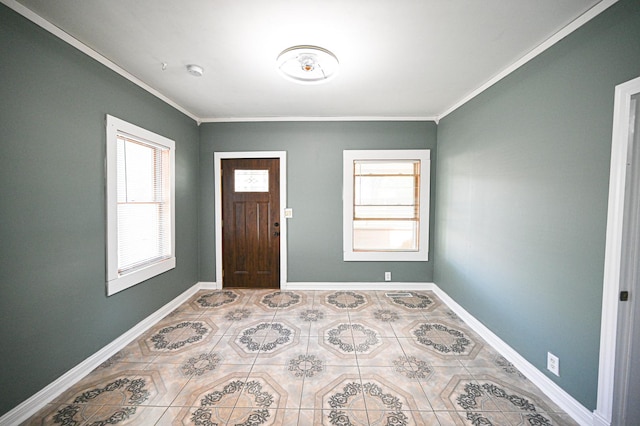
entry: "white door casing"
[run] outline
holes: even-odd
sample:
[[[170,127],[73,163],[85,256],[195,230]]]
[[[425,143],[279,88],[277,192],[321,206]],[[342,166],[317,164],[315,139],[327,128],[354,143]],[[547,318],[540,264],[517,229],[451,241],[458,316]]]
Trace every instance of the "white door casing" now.
[[[635,94],[640,93],[640,77],[615,87],[615,95],[611,158],[608,210],[606,237],[601,330],[597,406],[594,415],[594,426],[608,426],[612,424],[614,412],[614,403],[616,364],[616,350],[617,346],[620,283],[623,261],[623,239],[625,212],[625,195],[627,191],[627,165],[629,153],[631,124],[632,98]]]

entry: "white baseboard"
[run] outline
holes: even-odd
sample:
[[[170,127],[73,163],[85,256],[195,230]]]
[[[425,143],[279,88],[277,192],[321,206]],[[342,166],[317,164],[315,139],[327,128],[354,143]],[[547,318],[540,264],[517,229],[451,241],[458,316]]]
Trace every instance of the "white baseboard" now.
[[[594,416],[590,411],[571,396],[550,379],[474,317],[437,286],[434,283],[433,290],[440,299],[468,325],[485,340],[505,358],[509,361],[518,369],[545,394],[576,421],[583,426],[594,426]]]
[[[608,420],[603,416],[596,410],[594,413],[593,418],[593,426],[611,426],[611,422]]]
[[[132,328],[67,372],[0,418],[0,426],[10,426],[20,424],[35,414],[53,399],[72,386],[102,363],[118,352],[175,309],[187,300],[201,288],[201,283],[197,283],[137,324]]]
[[[206,290],[217,290],[222,288],[221,284],[217,282],[199,282],[198,285],[199,285],[199,289]]]
[[[284,284],[282,290],[415,290],[432,291],[470,327],[516,367],[562,409],[582,426],[611,426],[603,418],[592,413],[562,389],[458,304],[435,284],[426,282],[418,283],[384,282],[356,282],[352,283],[338,282],[296,282]],[[136,325],[128,331],[25,401],[0,418],[0,426],[13,425],[23,422],[36,413],[48,403],[146,331],[201,289],[214,290],[222,288],[217,282],[199,282]]]
[[[395,282],[391,281],[389,282],[290,282],[283,285],[282,290],[360,290],[364,291],[369,290],[433,290],[434,283],[420,282]]]

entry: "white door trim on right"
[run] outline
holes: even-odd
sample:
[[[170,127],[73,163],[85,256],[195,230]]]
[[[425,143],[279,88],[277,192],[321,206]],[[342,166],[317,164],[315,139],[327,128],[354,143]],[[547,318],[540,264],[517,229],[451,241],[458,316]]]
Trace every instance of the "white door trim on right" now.
[[[629,139],[631,100],[632,96],[640,92],[640,77],[616,86],[615,93],[614,115],[612,139],[611,162],[605,255],[600,349],[597,406],[594,412],[594,426],[611,426],[613,414],[614,385],[618,320],[618,310],[622,256],[622,246]]]

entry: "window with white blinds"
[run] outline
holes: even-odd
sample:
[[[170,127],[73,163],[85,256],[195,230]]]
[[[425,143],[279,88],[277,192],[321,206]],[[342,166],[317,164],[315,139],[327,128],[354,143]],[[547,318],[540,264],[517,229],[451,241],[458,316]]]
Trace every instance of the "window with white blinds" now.
[[[429,181],[430,165],[429,150],[368,150],[366,151],[344,151],[344,222],[344,260],[363,261],[419,261],[428,259],[429,196]]]
[[[108,211],[107,240],[107,295],[115,293],[175,267],[174,242],[174,158],[175,142],[111,116],[107,116],[107,207]]]

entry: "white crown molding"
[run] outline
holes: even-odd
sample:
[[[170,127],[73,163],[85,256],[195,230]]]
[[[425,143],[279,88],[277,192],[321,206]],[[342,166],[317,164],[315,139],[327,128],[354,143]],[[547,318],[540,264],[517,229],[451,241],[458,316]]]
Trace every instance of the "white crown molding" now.
[[[0,426],[7,426],[20,424],[32,416],[62,393],[126,346],[195,294],[201,287],[201,283],[197,283],[137,324],[129,330],[64,374],[15,408],[0,417]]]
[[[435,121],[438,122],[443,118],[471,100],[536,57],[560,41],[617,2],[619,0],[603,0],[597,4],[557,32],[535,48],[485,83],[473,91],[446,110],[437,117]]]
[[[436,117],[407,117],[385,116],[355,116],[311,117],[277,117],[228,117],[206,118],[200,119],[201,123],[219,123],[242,122],[337,122],[347,121],[351,122],[366,121],[410,121],[425,122],[436,121]]]
[[[133,75],[88,46],[26,7],[14,0],[0,0],[5,5],[29,20],[67,43],[138,86],[192,119],[199,125],[201,122],[199,118],[177,103]]]
[[[107,67],[147,91],[194,120],[199,125],[203,123],[248,122],[297,122],[350,121],[433,121],[437,123],[443,118],[483,92],[558,42],[617,2],[619,0],[603,0],[577,18],[504,70],[457,102],[442,113],[436,116],[410,117],[364,116],[316,117],[220,117],[200,118],[158,91],[97,52],[21,4],[14,0],[0,0],[5,5]]]

